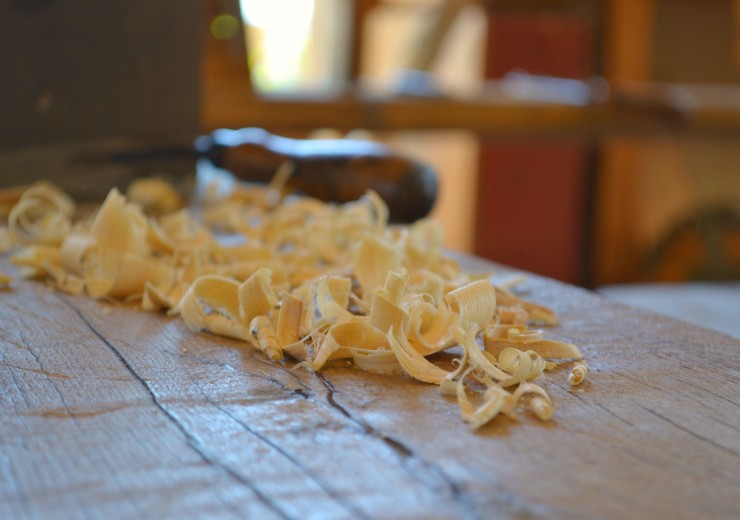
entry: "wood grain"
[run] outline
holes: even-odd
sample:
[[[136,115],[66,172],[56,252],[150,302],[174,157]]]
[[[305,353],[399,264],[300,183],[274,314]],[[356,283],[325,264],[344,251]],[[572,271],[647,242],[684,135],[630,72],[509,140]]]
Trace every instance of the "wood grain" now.
[[[581,390],[569,391],[565,368],[547,376],[544,383],[558,405],[554,422],[544,424],[523,415],[517,422],[500,418],[474,434],[462,423],[455,402],[439,395],[436,388],[399,376],[382,376],[358,371],[341,364],[314,375],[288,364],[273,364],[246,344],[188,331],[181,321],[115,304],[54,293],[38,282],[18,281],[0,297],[0,518],[53,518],[489,518],[737,518],[740,512],[736,497],[740,484],[740,342],[729,337],[607,301],[596,294],[533,276],[525,286],[530,298],[555,306],[563,322],[549,334],[578,343],[590,364],[591,379]],[[488,268],[492,265],[467,257],[470,267]]]

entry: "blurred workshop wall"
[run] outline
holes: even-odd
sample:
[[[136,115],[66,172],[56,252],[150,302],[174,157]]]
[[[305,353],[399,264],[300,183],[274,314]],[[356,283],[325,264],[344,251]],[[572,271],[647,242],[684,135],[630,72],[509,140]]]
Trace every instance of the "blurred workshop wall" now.
[[[668,137],[659,135],[613,138],[605,145],[601,166],[601,183],[596,210],[596,232],[605,238],[595,243],[593,281],[594,285],[649,280],[677,281],[691,279],[738,279],[740,275],[740,145],[737,138],[710,135]],[[607,76],[613,81],[630,80],[700,85],[700,101],[721,110],[740,106],[740,97],[735,90],[725,88],[740,86],[740,3],[734,0],[692,1],[659,0],[652,2],[632,1],[614,4],[612,14],[616,19],[607,50]]]
[[[201,3],[196,1],[162,0],[155,2],[141,0],[107,3],[72,0],[61,2],[16,0],[0,2],[0,65],[3,71],[0,86],[0,105],[3,111],[0,126],[0,149],[109,138],[131,137],[146,139],[191,139],[198,129],[200,30],[203,13]]]
[[[79,199],[102,197],[112,185],[123,186],[136,174],[136,170],[102,159],[112,150],[141,143],[190,142],[200,129],[200,81],[202,2],[194,0],[134,0],[115,2],[15,0],[0,3],[0,187],[28,184],[41,179],[51,180]],[[167,172],[192,173],[192,160],[164,162]],[[85,162],[81,159],[85,154],[99,158]]]
[[[445,4],[437,0],[305,0],[312,8],[286,32],[284,0],[249,0],[249,5],[268,9],[248,22],[249,62],[257,92],[300,96],[300,115],[289,105],[275,112],[275,131],[306,135],[329,119],[345,131],[353,128],[342,121],[365,121],[378,131],[373,135],[433,164],[440,172],[441,196],[433,214],[446,227],[446,245],[584,286],[661,278],[732,277],[735,270],[734,242],[740,148],[736,133],[693,132],[699,127],[679,101],[686,98],[679,82],[703,84],[692,100],[711,110],[716,129],[738,128],[739,101],[736,87],[740,87],[740,0],[470,0],[455,21],[427,75],[420,78],[405,71],[418,48],[420,30]],[[576,138],[549,135],[537,139],[487,134],[483,124],[472,134],[456,119],[452,130],[388,131],[373,105],[428,96],[427,108],[453,96],[485,102],[485,78],[498,79],[517,67],[535,73],[587,80],[593,73],[605,77],[618,95],[627,82],[640,82],[648,96],[622,106],[623,98],[611,98],[604,108],[593,96],[581,107]],[[219,107],[210,123],[250,125],[246,91],[240,87],[206,99],[206,106]],[[547,114],[534,103],[514,109],[516,121],[530,121],[533,129],[546,122]],[[651,104],[656,82],[671,83],[667,98]],[[275,53],[287,53],[270,73],[259,60]],[[312,95],[319,99],[320,113],[311,107]],[[244,59],[237,57],[235,66],[244,73]],[[258,19],[271,10],[273,23]],[[680,253],[669,243],[679,236]],[[269,96],[260,99],[260,109],[270,103]],[[269,25],[279,37],[267,37]],[[206,93],[213,77],[206,74]],[[209,0],[213,4],[226,4],[228,0]],[[632,127],[630,114],[640,116]]]

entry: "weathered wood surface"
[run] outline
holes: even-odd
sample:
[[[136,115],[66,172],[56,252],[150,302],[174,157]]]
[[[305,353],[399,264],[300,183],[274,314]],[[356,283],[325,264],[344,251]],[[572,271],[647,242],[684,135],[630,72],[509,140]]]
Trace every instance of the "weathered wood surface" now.
[[[467,431],[454,401],[440,396],[436,388],[399,376],[381,376],[338,366],[316,375],[269,362],[258,352],[238,342],[189,332],[181,321],[127,307],[53,293],[39,283],[18,281],[0,297],[0,518],[367,518],[740,518],[740,342],[729,337],[613,303],[586,291],[534,277],[528,283],[529,297],[556,307],[563,323],[549,334],[580,344],[591,367],[591,381],[575,392],[568,391],[565,369],[545,377],[544,383],[559,406],[554,420],[546,425],[524,415],[517,423],[500,417],[477,433]]]

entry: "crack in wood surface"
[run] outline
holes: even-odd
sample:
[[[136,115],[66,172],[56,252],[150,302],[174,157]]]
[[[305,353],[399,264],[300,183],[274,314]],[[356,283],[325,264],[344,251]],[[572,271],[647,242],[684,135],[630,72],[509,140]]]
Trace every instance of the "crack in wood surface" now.
[[[210,397],[196,381],[192,382],[207,402],[213,407],[227,417],[241,428],[263,443],[269,446],[295,466],[331,498],[343,509],[355,518],[366,520],[370,520],[373,518],[360,510],[339,493],[323,479],[308,468],[299,460],[281,446],[268,437],[259,432],[237,417],[232,413]],[[305,398],[308,397],[304,394],[298,394]]]
[[[51,384],[62,403],[62,408],[70,417],[75,418],[74,414],[70,409],[66,400],[53,378],[48,376],[48,372],[38,356],[31,347],[21,331],[18,336],[21,343],[25,349],[34,359],[39,368],[40,373],[46,375],[50,384]]]
[[[437,489],[418,476],[405,462],[409,459],[415,460],[428,469],[440,479],[448,489],[452,498],[460,504],[465,513],[465,518],[478,518],[477,510],[467,501],[457,483],[450,479],[441,469],[422,458],[402,443],[377,431],[374,427],[353,415],[344,407],[337,403],[333,396],[335,391],[332,383],[322,374],[315,374],[327,391],[327,402],[331,408],[337,410],[354,424],[360,427],[362,432],[371,436],[391,448],[393,452],[401,456],[403,468],[416,480],[436,493]],[[251,359],[270,368],[279,370],[296,379],[299,385],[309,391],[305,391],[300,388],[292,388],[278,379],[261,372],[257,374],[253,371],[242,369],[245,374],[267,381],[277,386],[284,391],[323,406],[323,402],[315,399],[311,387],[301,380],[299,376],[289,369],[278,364],[262,360],[255,356],[249,355]],[[252,433],[257,434],[244,423],[224,409],[212,402],[215,407],[246,428]],[[286,456],[303,471],[305,472],[299,461],[295,460],[277,445],[269,444]],[[369,518],[358,511],[355,513],[357,518]],[[207,401],[211,402],[208,396],[204,395]],[[200,388],[196,381],[192,381],[196,386]],[[261,436],[263,440],[268,438]]]
[[[642,405],[638,404],[640,408],[646,411],[664,421],[676,428],[688,434],[698,440],[705,442],[715,448],[719,449],[737,457],[740,457],[738,453],[732,449],[722,445],[713,440],[698,433],[691,429],[680,424],[652,409]]]
[[[71,412],[65,398],[52,378],[47,378],[61,402],[63,408],[72,420],[77,430],[84,435],[84,433],[77,422],[75,416]],[[42,373],[46,373],[46,370],[37,354],[33,350],[21,331],[18,336],[20,343],[23,347],[34,359]],[[85,517],[89,516],[82,505],[80,497],[76,495],[75,501],[79,510],[84,512]],[[130,502],[131,500],[128,494],[124,493],[126,500]]]
[[[278,504],[260,490],[253,482],[237,472],[216,458],[208,454],[199,446],[200,442],[185,426],[172,411],[162,404],[152,387],[141,377],[118,349],[90,323],[81,310],[65,297],[56,294],[57,298],[73,311],[90,331],[101,340],[101,341],[122,364],[131,375],[144,389],[148,394],[156,408],[160,410],[171,424],[175,426],[182,434],[188,447],[202,460],[207,464],[219,470],[237,482],[248,488],[260,501],[281,518],[285,520],[295,520],[286,513]],[[224,506],[231,509],[231,505],[221,502]]]
[[[282,390],[287,392],[291,395],[297,395],[306,398],[310,396],[310,387],[305,387],[308,391],[302,388],[293,388],[287,385],[278,379],[261,372],[257,373],[242,368],[241,371],[245,374],[268,382],[277,386]]]
[[[357,426],[366,434],[380,441],[401,457],[403,467],[413,478],[435,493],[438,489],[430,485],[408,466],[407,460],[415,460],[423,467],[427,468],[443,482],[453,500],[459,503],[465,514],[465,518],[479,518],[477,510],[467,499],[457,483],[452,480],[442,469],[421,457],[412,450],[399,441],[379,432],[371,425],[356,417],[334,399],[335,390],[333,385],[324,374],[316,373],[317,378],[327,391],[326,401],[332,409],[335,409]],[[247,374],[271,382],[283,390],[321,405],[321,401],[315,400],[311,387],[301,380],[299,376],[289,369],[278,364],[266,361],[250,355],[251,359],[270,368],[279,370],[296,379],[299,385],[308,390],[307,392],[299,388],[292,388],[279,380],[261,372],[258,376],[253,371],[243,370]]]
[[[477,519],[479,515],[476,508],[468,499],[458,484],[451,478],[437,465],[430,462],[400,441],[384,434],[365,421],[351,413],[348,409],[337,402],[335,398],[335,387],[324,374],[318,372],[314,373],[327,391],[326,398],[327,403],[359,427],[366,434],[381,441],[401,457],[403,467],[408,471],[411,476],[434,492],[438,491],[434,486],[430,486],[426,480],[420,478],[407,464],[408,460],[413,460],[432,473],[443,482],[451,498],[460,505],[466,518]]]
[[[0,362],[0,365],[17,370],[40,374],[50,378],[61,379],[71,379],[71,377],[65,374],[50,372],[46,371],[46,370],[23,367],[4,362]]]
[[[307,391],[310,392],[311,388],[304,383],[293,374],[289,374],[298,379],[299,385],[303,388],[294,388],[287,385],[278,379],[264,372],[260,371],[256,372],[245,368],[243,366],[237,369],[228,363],[218,361],[206,358],[194,358],[199,364],[216,366],[226,368],[230,370],[237,370],[241,373],[273,384],[285,391],[290,392],[291,395],[299,395],[303,396],[307,395]],[[278,365],[264,363],[272,368],[282,368]],[[290,373],[290,371],[283,368],[283,372]],[[253,359],[250,355],[250,359]]]
[[[249,359],[273,369],[277,369],[296,380],[299,386],[309,393],[312,391],[312,388],[301,379],[293,370],[294,369],[289,369],[278,363],[269,362],[261,357],[250,354]],[[279,384],[283,384],[281,381]],[[285,388],[288,389],[287,385]]]

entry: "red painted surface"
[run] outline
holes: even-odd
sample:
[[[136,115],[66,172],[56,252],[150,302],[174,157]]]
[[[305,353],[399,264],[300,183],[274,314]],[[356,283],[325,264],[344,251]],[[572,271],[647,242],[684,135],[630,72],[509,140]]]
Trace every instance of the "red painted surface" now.
[[[584,283],[586,263],[588,146],[576,142],[484,141],[481,146],[475,251],[480,256],[572,283]],[[495,78],[517,69],[536,74],[583,79],[592,74],[593,36],[589,25],[580,18],[564,15],[504,14],[496,12],[490,15],[486,68],[486,77]]]
[[[575,144],[526,142],[514,144],[489,143],[482,148],[478,196],[478,227],[476,235],[476,253],[503,263],[570,282],[580,282],[584,266],[583,244],[586,221],[585,198],[586,176],[586,153],[581,145]]]

